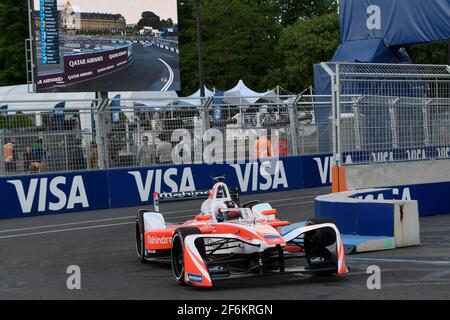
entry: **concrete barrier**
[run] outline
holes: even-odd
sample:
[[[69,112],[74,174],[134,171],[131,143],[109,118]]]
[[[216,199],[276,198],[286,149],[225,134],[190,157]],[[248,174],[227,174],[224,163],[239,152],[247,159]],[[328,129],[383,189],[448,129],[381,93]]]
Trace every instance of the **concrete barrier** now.
[[[346,186],[350,190],[355,190],[371,188],[381,188],[393,186],[400,186],[426,184],[446,182],[450,182],[450,160],[436,160],[434,161],[402,162],[400,163],[383,163],[367,165],[358,165],[345,167]]]
[[[420,228],[419,219],[418,202],[411,200],[386,200],[383,195],[375,199],[374,194],[393,193],[388,189],[368,189],[357,191],[343,192],[317,197],[315,204],[315,212],[317,218],[324,217],[331,217],[335,219],[341,233],[343,234],[344,244],[348,253],[353,253],[384,250],[410,246],[420,245]]]
[[[450,160],[435,160],[433,161],[399,162],[400,163],[381,163],[366,165],[359,165],[333,168],[333,192],[337,192],[366,189],[369,188],[386,188],[382,195],[384,199],[399,200],[417,200],[419,204],[419,212],[420,216],[429,216],[446,214],[450,214],[450,202],[446,200],[450,192]],[[379,190],[375,190],[370,196],[378,199],[381,195]]]

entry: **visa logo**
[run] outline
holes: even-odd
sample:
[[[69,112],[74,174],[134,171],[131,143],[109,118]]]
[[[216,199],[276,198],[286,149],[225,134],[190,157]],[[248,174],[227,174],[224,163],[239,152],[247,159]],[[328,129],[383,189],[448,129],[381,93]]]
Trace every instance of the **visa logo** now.
[[[332,169],[335,162],[334,157],[328,157],[322,158],[318,157],[313,159],[316,163],[321,181],[321,183],[325,185],[325,184],[332,183]],[[353,163],[352,157],[350,155],[346,155],[348,156],[345,156],[345,163],[348,165]]]
[[[132,171],[127,173],[134,177],[141,201],[144,202],[148,202],[153,192],[151,192],[153,186],[154,192],[161,193],[162,185],[163,184],[171,189],[170,193],[186,192],[195,191],[196,189],[191,168],[185,168],[182,172],[181,177],[181,181],[179,185],[174,181],[175,178],[179,179],[179,169],[175,168],[170,168],[164,171],[161,169],[147,171],[145,178],[140,171]]]
[[[69,179],[63,176],[59,176],[51,179],[47,178],[39,178],[31,179],[28,186],[24,186],[23,180],[8,180],[7,182],[15,187],[16,192],[21,208],[23,214],[31,213],[34,205],[36,196],[38,199],[38,212],[44,212],[48,211],[55,212],[65,209],[69,210],[75,208],[75,206],[80,205],[84,208],[89,208],[89,203],[82,176],[74,176],[72,180]],[[62,189],[66,186],[70,186],[70,191],[68,195]],[[50,195],[55,201],[50,201],[49,199]]]
[[[231,166],[235,169],[241,192],[246,192],[250,189],[253,191],[258,191],[277,190],[280,186],[284,188],[288,188],[288,183],[283,161],[265,161],[260,164],[257,162],[245,164],[244,169],[238,164]]]

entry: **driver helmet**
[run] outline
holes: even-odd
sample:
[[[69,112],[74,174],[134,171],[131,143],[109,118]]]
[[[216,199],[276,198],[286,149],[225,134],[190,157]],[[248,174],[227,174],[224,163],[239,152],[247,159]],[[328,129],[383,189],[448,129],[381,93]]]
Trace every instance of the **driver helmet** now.
[[[237,219],[242,216],[241,215],[238,205],[233,201],[227,201],[221,206],[219,206],[218,211],[217,218],[218,222],[224,222]],[[231,209],[237,209],[235,210],[229,210]]]

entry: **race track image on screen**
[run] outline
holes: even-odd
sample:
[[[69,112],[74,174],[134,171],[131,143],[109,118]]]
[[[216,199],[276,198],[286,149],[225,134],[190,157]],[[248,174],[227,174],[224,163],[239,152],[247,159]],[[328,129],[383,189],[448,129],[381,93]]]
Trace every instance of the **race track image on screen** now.
[[[37,92],[93,92],[122,91],[180,91],[178,27],[177,0],[33,0],[34,9],[33,14],[33,36],[35,40],[35,83]]]

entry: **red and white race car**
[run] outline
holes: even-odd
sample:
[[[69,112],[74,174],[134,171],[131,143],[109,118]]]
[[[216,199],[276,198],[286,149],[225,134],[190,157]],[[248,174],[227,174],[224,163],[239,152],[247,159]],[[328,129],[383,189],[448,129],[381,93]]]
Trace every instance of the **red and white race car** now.
[[[348,272],[342,239],[337,227],[331,219],[322,219],[293,224],[276,219],[277,211],[268,204],[255,201],[238,206],[239,198],[237,192],[231,193],[223,178],[217,178],[211,191],[176,194],[155,194],[155,211],[141,210],[138,214],[136,224],[136,245],[138,258],[141,262],[170,260],[174,279],[179,283],[202,287],[211,287],[218,281],[268,275],[274,275],[298,273],[329,274],[343,275]],[[173,225],[166,222],[163,214],[159,213],[159,202],[169,199],[199,198],[207,193],[208,198],[201,207],[201,213],[191,220],[181,224]]]

